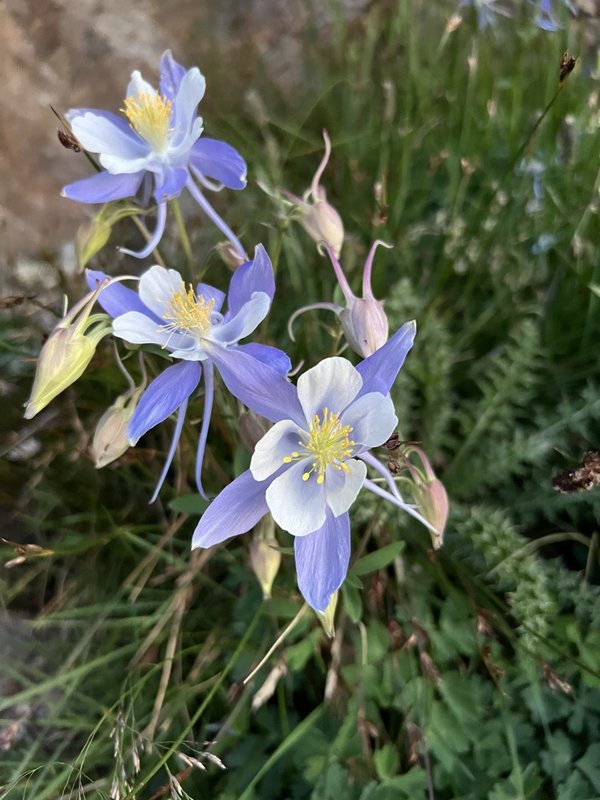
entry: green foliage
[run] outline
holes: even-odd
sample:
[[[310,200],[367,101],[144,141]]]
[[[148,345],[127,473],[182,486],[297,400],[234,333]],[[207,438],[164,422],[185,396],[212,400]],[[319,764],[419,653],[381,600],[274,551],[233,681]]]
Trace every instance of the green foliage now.
[[[2,560],[24,559],[0,574],[3,658],[0,667],[0,798],[175,798],[176,780],[192,798],[227,800],[430,800],[594,799],[600,796],[599,488],[568,495],[552,490],[552,476],[578,464],[584,451],[600,443],[600,283],[597,155],[600,150],[598,107],[584,40],[587,17],[569,23],[569,43],[581,59],[538,128],[530,133],[555,92],[566,30],[552,35],[532,28],[526,6],[494,31],[478,34],[468,12],[456,31],[446,26],[456,4],[401,2],[375,3],[351,26],[335,11],[327,45],[308,33],[302,55],[308,80],[303,91],[287,98],[265,79],[253,103],[210,133],[236,143],[262,185],[303,193],[322,154],[321,128],[329,130],[334,153],[322,181],[348,232],[341,259],[355,290],[367,250],[375,237],[396,245],[377,254],[373,275],[375,296],[385,299],[391,329],[416,318],[418,338],[393,390],[401,438],[421,442],[451,498],[445,548],[432,552],[428,533],[369,494],[353,507],[353,561],[338,600],[333,641],[315,616],[301,612],[289,537],[278,534],[283,562],[270,600],[264,601],[249,562],[250,535],[190,557],[189,539],[202,509],[190,472],[198,428],[193,410],[169,481],[156,505],[147,507],[171,434],[159,427],[118,463],[98,473],[86,454],[89,430],[124,385],[108,347],[100,346],[92,370],[50,407],[40,424],[19,422],[46,321],[10,308],[0,332],[1,410],[10,429],[0,491],[7,514]],[[332,269],[279,202],[252,185],[244,193],[221,193],[228,220],[250,242],[264,241],[277,269],[277,300],[261,334],[307,367],[339,349],[336,319],[320,311],[296,320],[294,343],[286,335],[287,319],[301,304],[333,299]],[[237,405],[218,385],[204,481],[211,495],[246,467],[250,453],[240,442]],[[208,226],[189,227],[198,269],[223,282]],[[81,258],[101,264],[93,252],[115,221],[105,211]],[[176,266],[183,259],[174,234],[165,237],[165,261]],[[150,374],[158,370],[159,351],[148,359]]]

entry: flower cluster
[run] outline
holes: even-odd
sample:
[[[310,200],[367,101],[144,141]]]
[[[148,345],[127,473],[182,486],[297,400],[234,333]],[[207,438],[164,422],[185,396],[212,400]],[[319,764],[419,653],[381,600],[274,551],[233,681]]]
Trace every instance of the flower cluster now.
[[[141,386],[136,386],[117,355],[118,365],[129,381],[129,390],[114,402],[98,422],[91,449],[98,468],[112,462],[156,425],[175,415],[173,439],[152,499],[157,498],[177,449],[189,402],[203,384],[203,414],[199,428],[195,474],[198,491],[204,496],[202,468],[215,398],[216,374],[231,394],[255,416],[257,433],[249,467],[214,498],[197,524],[191,547],[209,547],[251,530],[265,517],[293,536],[299,589],[313,610],[325,612],[346,577],[350,556],[350,508],[363,488],[419,520],[431,531],[435,547],[440,544],[447,515],[447,497],[422,451],[423,474],[407,459],[406,479],[412,486],[412,503],[402,497],[392,470],[372,450],[392,441],[399,422],[389,393],[415,338],[416,324],[409,321],[388,339],[388,321],[381,301],[372,294],[371,271],[378,240],[373,244],[364,267],[362,297],[355,296],[339,261],[345,228],[320,183],[332,149],[324,132],[326,152],[305,199],[286,194],[298,207],[302,224],[320,248],[326,248],[345,299],[344,308],[328,302],[311,306],[335,311],[348,344],[363,359],[356,365],[341,356],[326,358],[300,375],[295,385],[290,381],[291,362],[284,350],[259,342],[241,343],[256,332],[269,313],[275,294],[274,270],[265,247],[258,243],[250,259],[235,234],[207,201],[202,190],[243,189],[246,182],[246,162],[229,144],[202,137],[203,123],[196,110],[206,87],[199,69],[184,70],[167,51],[161,59],[159,91],[133,72],[120,116],[102,110],[72,109],[66,117],[73,135],[86,153],[98,156],[98,173],[64,187],[63,196],[83,203],[104,203],[133,196],[144,209],[156,206],[157,226],[145,249],[121,252],[140,258],[149,255],[159,243],[166,224],[167,202],[186,189],[229,241],[237,263],[227,293],[205,282],[187,283],[177,271],[155,264],[140,275],[111,277],[97,270],[87,270],[88,294],[61,320],[42,349],[26,417],[31,418],[78,378],[90,364],[98,342],[108,334],[139,349],[141,357],[159,351],[165,368],[147,385],[145,367]],[[274,538],[273,527],[257,537],[252,557],[265,592],[268,596],[281,557],[267,558]],[[95,303],[103,309],[92,314]]]

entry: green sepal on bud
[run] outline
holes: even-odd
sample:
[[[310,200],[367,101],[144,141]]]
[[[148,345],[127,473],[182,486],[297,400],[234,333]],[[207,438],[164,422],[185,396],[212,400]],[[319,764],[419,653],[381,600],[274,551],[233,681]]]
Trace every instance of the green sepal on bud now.
[[[128,431],[129,423],[145,387],[143,385],[119,396],[116,400],[104,413],[100,418],[96,426],[90,450],[96,469],[101,469],[122,456],[130,446]]]
[[[77,232],[75,241],[77,258],[79,269],[83,270],[88,263],[108,242],[115,224],[126,218],[138,216],[142,211],[135,205],[108,203],[102,207],[98,213],[89,221],[82,224]]]
[[[334,638],[335,634],[335,623],[334,621],[338,598],[338,592],[336,591],[331,596],[329,604],[324,612],[316,611],[315,612],[326,634],[330,638]]]
[[[250,546],[250,560],[251,566],[260,584],[265,601],[270,599],[272,587],[280,567],[281,559],[281,553],[278,548],[278,543],[275,537],[273,520],[270,515],[262,520],[258,526]]]
[[[31,396],[27,402],[24,415],[26,419],[31,419],[81,376],[92,359],[99,341],[112,330],[112,323],[108,315],[102,313],[91,315],[92,308],[100,292],[111,282],[107,279],[78,302],[56,326],[43,346],[39,356]]]

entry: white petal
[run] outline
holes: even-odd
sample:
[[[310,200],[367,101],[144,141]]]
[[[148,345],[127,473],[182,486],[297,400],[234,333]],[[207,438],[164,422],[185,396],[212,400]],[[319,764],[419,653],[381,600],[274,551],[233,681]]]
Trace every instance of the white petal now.
[[[348,510],[356,498],[364,482],[366,476],[367,468],[364,462],[352,459],[345,462],[348,472],[336,469],[330,465],[327,469],[324,483],[326,491],[326,502],[336,517]]]
[[[352,426],[352,431],[349,436],[358,446],[362,445],[367,448],[376,447],[381,445],[388,440],[390,436],[397,427],[398,421],[391,398],[382,394],[374,392],[362,396],[350,405],[343,414],[341,420],[342,424]]]
[[[144,304],[162,319],[169,308],[173,295],[185,288],[180,274],[175,270],[165,268],[156,264],[148,270],[141,276],[139,286],[139,295]]]
[[[119,155],[107,154],[100,155],[99,159],[100,163],[109,173],[117,175],[120,174],[132,174],[144,170],[148,170],[155,157],[153,153],[149,152],[148,154],[138,158],[124,157]]]
[[[267,432],[256,445],[250,464],[250,470],[254,478],[259,481],[265,480],[283,466],[283,459],[299,448],[299,441],[303,432],[293,421],[283,420],[278,422],[271,428]]]
[[[148,94],[152,97],[155,97],[156,91],[154,87],[142,78],[140,71],[136,70],[131,74],[131,78],[128,84],[126,98],[133,97],[138,98],[144,94]]]
[[[164,347],[188,349],[194,343],[191,337],[172,333],[163,329],[156,321],[141,313],[133,311],[124,314],[116,318],[113,322],[113,334],[133,344],[157,344]]]
[[[318,529],[324,524],[326,516],[326,508],[324,484],[318,484],[314,475],[304,482],[302,475],[311,464],[307,459],[292,466],[270,484],[266,492],[266,501],[275,522],[283,529],[296,536],[304,536]]]
[[[324,407],[328,408],[331,413],[340,413],[351,403],[362,387],[362,378],[356,369],[348,360],[338,357],[334,357],[325,359],[299,377],[297,384],[299,400],[308,421],[312,420],[315,414],[321,414]]]
[[[126,161],[131,160],[145,159],[149,152],[149,146],[132,131],[128,132],[111,120],[89,111],[72,118],[71,125],[73,132],[84,148],[90,152],[116,156]]]

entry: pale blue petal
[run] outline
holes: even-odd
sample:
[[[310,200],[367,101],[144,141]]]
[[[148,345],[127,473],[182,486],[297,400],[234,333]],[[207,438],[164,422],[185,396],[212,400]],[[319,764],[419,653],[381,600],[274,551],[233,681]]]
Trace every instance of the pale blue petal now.
[[[389,395],[385,396],[379,393],[371,393],[361,396],[346,409],[341,418],[342,424],[352,426],[352,432],[348,435],[358,447],[363,446],[367,448],[378,447],[387,441],[397,426],[398,421],[393,404]]]
[[[267,482],[256,482],[249,469],[233,481],[215,498],[203,515],[195,530],[192,540],[192,549],[199,547],[207,548],[234,536],[246,532],[256,525],[268,511],[265,499],[265,493]]]
[[[273,422],[277,422],[284,419],[293,420],[300,425],[305,425],[305,419],[298,401],[295,387],[282,375],[267,365],[254,358],[239,347],[225,348],[210,342],[204,342],[205,349],[217,367],[228,390],[239,400],[256,413]]]
[[[185,140],[191,133],[196,120],[196,113],[198,105],[204,95],[206,87],[205,79],[196,66],[185,73],[180,83],[174,102],[172,123],[173,131],[171,141],[174,147]],[[199,137],[201,129],[196,133]]]
[[[98,302],[101,306],[111,317],[115,318],[124,314],[130,311],[135,311],[153,317],[157,325],[163,324],[141,301],[138,294],[125,286],[121,282],[110,285],[99,294]],[[88,269],[86,272],[86,280],[90,289],[95,289],[99,283],[109,276],[102,272]]]
[[[238,313],[223,324],[212,329],[210,335],[211,340],[225,346],[236,343],[254,331],[267,315],[271,304],[270,298],[262,292],[256,292],[248,302],[240,309]]]
[[[416,332],[416,323],[412,321],[405,324],[381,347],[357,365],[357,369],[363,380],[363,385],[360,395],[372,392],[378,392],[385,395],[389,392],[406,357],[413,344]]]
[[[156,500],[169,471],[172,462],[175,455],[176,451],[184,424],[188,401],[185,399],[177,411],[176,422],[169,450],[165,462],[152,496],[149,502],[152,503]]]
[[[250,464],[250,469],[255,479],[260,481],[268,478],[283,466],[285,457],[290,456],[292,452],[298,450],[303,432],[294,422],[287,420],[282,420],[269,429],[256,445]]]
[[[220,312],[226,296],[224,292],[205,283],[198,283],[196,289],[196,293],[199,298],[201,297],[208,302],[214,300],[213,312]]]
[[[299,400],[305,413],[306,420],[310,421],[316,414],[321,415],[326,406],[331,413],[340,413],[354,400],[362,386],[362,379],[354,366],[346,359],[339,357],[331,357],[324,360],[300,376],[297,383]]]
[[[134,196],[139,189],[144,173],[140,173],[115,175],[103,171],[67,185],[61,191],[62,196],[81,203],[105,203],[110,201]]]
[[[317,483],[316,475],[312,474],[308,480],[303,480],[302,476],[311,466],[310,460],[305,459],[292,465],[272,481],[266,492],[266,501],[275,522],[283,529],[295,536],[304,536],[320,528],[325,521],[326,513],[325,488],[323,483]]]
[[[141,259],[147,257],[153,252],[160,242],[165,228],[167,211],[167,206],[166,202],[161,202],[157,208],[157,216],[156,227],[149,240],[143,248],[137,251],[134,251],[123,247],[119,248],[119,252]]]
[[[200,494],[204,499],[208,499],[202,484],[202,468],[209,428],[213,405],[214,395],[214,369],[212,363],[208,362],[205,368],[204,385],[204,405],[201,429],[197,449],[195,471],[196,484]]]
[[[195,142],[191,150],[190,161],[193,165],[204,177],[215,180],[231,189],[240,190],[246,187],[247,179],[247,169],[245,161],[235,149],[224,142],[206,137],[202,137]]]
[[[181,362],[167,368],[156,378],[151,383],[142,395],[129,424],[128,433],[131,446],[135,445],[140,438],[149,430],[165,420],[176,411],[198,386],[201,375],[201,366],[195,362]]]
[[[250,299],[255,292],[263,292],[272,300],[275,290],[275,284],[272,264],[264,247],[260,244],[255,247],[254,259],[245,263],[236,269],[231,279],[228,294],[228,312],[230,316],[235,315]]]
[[[164,97],[171,100],[176,96],[180,83],[186,73],[185,68],[178,63],[173,57],[171,51],[167,50],[161,57],[160,66],[160,94]]]
[[[365,480],[367,468],[364,462],[349,458],[345,463],[347,471],[328,466],[324,483],[325,487],[326,503],[336,517],[346,512],[354,502]]]
[[[137,135],[131,128],[127,130],[105,116],[91,112],[87,112],[73,118],[71,124],[72,131],[81,144],[83,148],[93,153],[97,153],[116,156],[126,161],[144,159],[149,153],[148,144]],[[130,173],[138,170],[125,170]]]
[[[275,347],[252,342],[244,345],[239,345],[239,349],[266,364],[283,376],[287,376],[292,367],[289,356],[283,351]]]
[[[157,202],[160,203],[166,200],[179,196],[186,183],[188,177],[188,173],[187,169],[179,167],[166,167],[163,171],[162,176],[157,174],[154,191],[154,196]]]
[[[133,344],[157,344],[163,347],[186,350],[194,344],[191,337],[173,333],[165,329],[152,318],[145,314],[134,311],[123,314],[113,321],[113,334]]]
[[[328,512],[326,520],[321,528],[305,537],[297,538],[294,543],[298,586],[307,603],[315,610],[323,612],[327,609],[333,593],[339,589],[346,577],[350,556],[350,523],[347,513],[336,518]]]
[[[175,270],[165,268],[159,265],[154,265],[140,277],[139,294],[145,305],[161,318],[169,311],[173,295],[185,288],[181,275]]]

